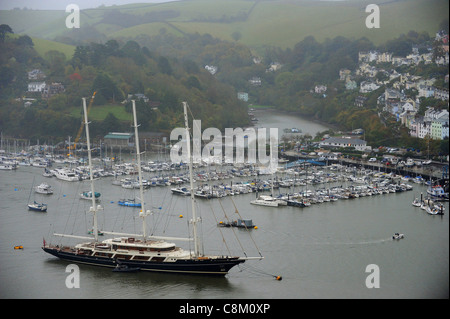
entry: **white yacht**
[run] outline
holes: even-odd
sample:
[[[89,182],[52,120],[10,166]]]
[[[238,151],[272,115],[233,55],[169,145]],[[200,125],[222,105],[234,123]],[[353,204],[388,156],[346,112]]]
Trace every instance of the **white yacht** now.
[[[41,183],[41,184],[35,187],[35,189],[36,193],[43,194],[53,194],[53,190],[50,185],[49,185],[45,183]]]
[[[59,168],[54,170],[54,175],[59,179],[67,181],[80,181],[80,177],[71,170],[63,168]]]
[[[278,199],[268,195],[261,195],[256,199],[251,201],[250,203],[254,205],[266,206],[275,207],[283,206],[287,206],[287,202],[281,199]]]

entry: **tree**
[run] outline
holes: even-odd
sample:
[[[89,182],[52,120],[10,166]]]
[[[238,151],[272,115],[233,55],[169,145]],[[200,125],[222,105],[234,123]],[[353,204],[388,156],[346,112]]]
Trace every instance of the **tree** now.
[[[2,88],[7,86],[13,81],[14,77],[14,72],[12,68],[8,66],[1,66],[0,69],[0,88]]]
[[[0,25],[0,42],[4,42],[7,33],[13,33],[13,32],[10,26],[5,24],[1,24],[3,25]]]
[[[95,79],[92,87],[92,91],[98,91],[95,100],[95,104],[99,105],[103,104],[108,100],[112,100],[113,102],[117,99],[118,100],[122,100],[123,96],[122,92],[118,89],[116,85],[108,75],[102,72],[100,72]]]
[[[237,41],[241,39],[242,35],[239,31],[234,31],[236,32],[233,32],[231,36],[233,39],[233,40],[237,42]]]
[[[446,137],[440,142],[440,150],[443,155],[448,155],[449,153],[449,139],[450,138]]]
[[[27,46],[31,47],[35,45],[34,44],[32,40],[28,35],[23,35],[25,36],[19,36],[21,37],[17,38],[15,42],[19,45],[22,46]]]
[[[160,56],[158,59],[158,67],[160,71],[160,72],[164,73],[168,75],[171,75],[173,71],[172,72],[172,68],[167,58],[163,56]]]
[[[103,132],[107,132],[118,131],[121,126],[120,122],[119,121],[114,115],[113,113],[109,112],[103,121],[101,125]]]
[[[193,88],[201,89],[201,85],[197,77],[191,75],[186,81],[186,86],[189,88]]]
[[[50,65],[50,75],[55,76],[61,76],[65,74],[65,63],[66,57],[64,53],[55,50],[51,50],[45,53],[45,57],[48,61]]]

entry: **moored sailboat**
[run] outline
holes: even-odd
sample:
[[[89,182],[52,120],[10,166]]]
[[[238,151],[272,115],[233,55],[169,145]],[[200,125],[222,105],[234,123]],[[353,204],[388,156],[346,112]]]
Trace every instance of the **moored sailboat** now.
[[[187,151],[190,161],[190,194],[192,206],[192,223],[194,250],[185,250],[166,240],[181,241],[191,241],[191,238],[177,238],[149,236],[147,232],[146,218],[151,212],[145,210],[143,198],[143,188],[140,181],[140,198],[142,208],[139,215],[142,219],[142,234],[129,234],[103,231],[104,234],[118,236],[98,242],[97,208],[93,197],[91,210],[94,218],[93,229],[93,237],[57,234],[58,236],[75,238],[88,239],[88,241],[70,247],[48,244],[44,242],[42,249],[46,252],[62,259],[78,263],[82,263],[106,267],[114,267],[119,263],[124,266],[145,271],[192,274],[225,275],[233,267],[244,262],[249,259],[259,259],[263,257],[245,257],[214,255],[205,255],[200,252],[200,241],[197,231],[197,224],[200,220],[196,216],[194,201],[194,193],[192,171],[192,159],[190,155],[189,130],[187,116],[187,105],[184,101],[184,112],[186,129]],[[92,171],[88,124],[85,98],[83,100],[90,171]],[[137,157],[139,180],[142,182],[139,144],[136,142]],[[139,142],[136,116],[135,102],[133,100],[133,111],[135,134],[135,140]],[[94,185],[91,173],[91,190],[94,194]]]

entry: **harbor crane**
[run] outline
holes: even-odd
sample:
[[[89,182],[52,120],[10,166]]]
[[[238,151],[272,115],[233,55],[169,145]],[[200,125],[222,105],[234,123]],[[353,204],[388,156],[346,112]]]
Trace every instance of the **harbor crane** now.
[[[84,124],[83,120],[82,122],[79,129],[76,137],[74,143],[73,147],[69,145],[69,149],[71,149],[76,150],[76,146],[81,136],[83,130]],[[98,91],[94,91],[94,92],[91,98],[88,107],[87,112],[89,115],[89,112],[93,104],[94,99],[97,92]]]

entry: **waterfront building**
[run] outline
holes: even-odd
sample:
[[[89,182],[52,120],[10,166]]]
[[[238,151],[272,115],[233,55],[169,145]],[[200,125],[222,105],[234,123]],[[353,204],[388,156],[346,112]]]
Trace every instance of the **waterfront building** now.
[[[329,138],[324,140],[320,142],[320,147],[329,148],[341,148],[352,147],[359,151],[362,151],[371,150],[371,146],[368,146],[366,141],[357,138],[343,137],[331,137]]]
[[[105,144],[109,146],[110,147],[134,147],[134,134],[132,133],[127,133],[111,132],[104,136],[104,138]]]

